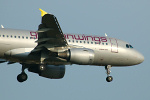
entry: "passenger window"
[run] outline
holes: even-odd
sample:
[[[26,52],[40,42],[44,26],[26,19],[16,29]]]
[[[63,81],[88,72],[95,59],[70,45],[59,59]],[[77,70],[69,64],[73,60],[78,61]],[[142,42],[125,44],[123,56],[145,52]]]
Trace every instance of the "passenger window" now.
[[[25,38],[28,39],[28,37]]]
[[[87,43],[89,44],[89,40]]]
[[[17,37],[20,38],[20,36]]]
[[[7,39],[9,37],[7,34]]]
[[[101,44],[104,45],[104,43]]]
[[[79,42],[82,43],[82,41]]]
[[[21,37],[24,39],[24,36]]]
[[[5,37],[5,35],[2,36]]]
[[[108,45],[108,43],[105,44]]]
[[[74,43],[74,40],[71,41]]]
[[[70,40],[69,41],[70,43]]]
[[[78,41],[75,42],[78,43]]]
[[[84,43],[86,43],[85,40]]]
[[[16,38],[16,36],[13,37]]]
[[[10,37],[12,38],[14,36],[11,35]]]

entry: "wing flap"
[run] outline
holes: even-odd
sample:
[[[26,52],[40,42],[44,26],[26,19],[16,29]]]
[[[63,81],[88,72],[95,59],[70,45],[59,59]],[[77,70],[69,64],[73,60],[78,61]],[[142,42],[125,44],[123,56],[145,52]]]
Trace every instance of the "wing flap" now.
[[[40,29],[36,32],[41,33],[46,32],[50,30],[54,30],[50,28],[42,28],[44,29]]]
[[[40,39],[36,41],[34,41],[38,43],[43,42],[51,40],[54,40],[56,38],[44,38]]]

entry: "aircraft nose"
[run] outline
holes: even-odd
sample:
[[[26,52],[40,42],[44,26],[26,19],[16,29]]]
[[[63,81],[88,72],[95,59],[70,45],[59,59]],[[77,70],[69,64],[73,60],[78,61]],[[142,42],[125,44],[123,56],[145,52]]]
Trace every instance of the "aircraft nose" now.
[[[144,56],[142,54],[138,53],[137,56],[137,61],[139,64],[143,62],[144,60]]]
[[[134,49],[132,49],[130,53],[130,58],[129,58],[131,62],[132,65],[136,65],[142,63],[144,61],[144,57],[141,53]]]

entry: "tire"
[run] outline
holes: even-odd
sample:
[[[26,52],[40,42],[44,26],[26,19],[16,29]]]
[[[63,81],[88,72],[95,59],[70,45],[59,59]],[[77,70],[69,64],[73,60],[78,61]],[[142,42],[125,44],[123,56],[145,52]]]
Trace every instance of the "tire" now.
[[[22,82],[26,81],[28,77],[26,73],[22,73],[18,75],[17,78],[18,82]]]
[[[110,82],[114,79],[113,78],[112,76],[108,76],[106,79],[107,82]]]

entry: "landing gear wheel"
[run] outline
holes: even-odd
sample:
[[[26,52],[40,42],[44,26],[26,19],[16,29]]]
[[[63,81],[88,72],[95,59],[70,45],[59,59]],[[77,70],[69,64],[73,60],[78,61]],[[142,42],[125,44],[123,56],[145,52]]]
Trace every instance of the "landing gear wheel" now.
[[[26,81],[28,77],[26,73],[22,72],[24,73],[22,73],[17,76],[17,80],[20,82],[22,82]]]
[[[39,67],[39,69],[40,71],[44,71],[45,69],[45,65],[41,64]]]
[[[110,82],[114,79],[112,78],[114,77],[110,76],[111,70],[110,70],[112,66],[110,65],[106,65],[108,66],[105,66],[106,74],[107,74],[106,81],[108,82]]]
[[[114,79],[113,78],[112,76],[108,76],[106,79],[107,82],[110,82]]]

